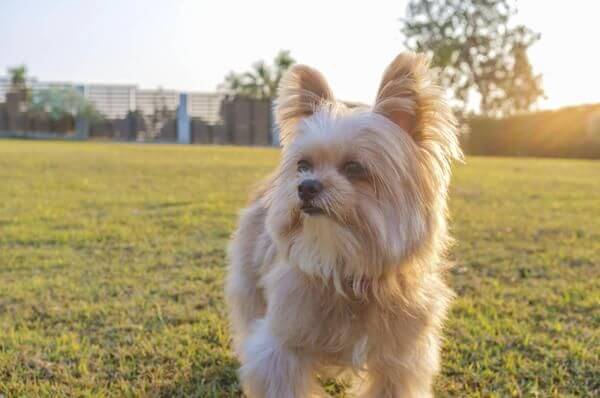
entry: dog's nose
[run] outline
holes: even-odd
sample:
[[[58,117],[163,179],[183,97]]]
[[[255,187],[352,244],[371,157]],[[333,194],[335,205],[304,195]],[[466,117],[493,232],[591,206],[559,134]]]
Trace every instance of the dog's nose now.
[[[301,200],[308,201],[313,199],[322,191],[323,187],[320,181],[313,179],[306,179],[301,182],[298,186],[298,194]]]

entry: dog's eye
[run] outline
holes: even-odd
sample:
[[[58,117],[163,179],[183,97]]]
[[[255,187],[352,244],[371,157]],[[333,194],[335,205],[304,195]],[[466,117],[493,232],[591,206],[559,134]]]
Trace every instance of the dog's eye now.
[[[345,163],[343,167],[343,170],[344,174],[350,178],[358,178],[363,177],[366,173],[366,171],[364,167],[359,163],[355,161],[350,161],[346,163]]]
[[[311,171],[312,167],[312,166],[309,161],[304,160],[300,160],[297,164],[297,171],[300,172],[307,172]]]

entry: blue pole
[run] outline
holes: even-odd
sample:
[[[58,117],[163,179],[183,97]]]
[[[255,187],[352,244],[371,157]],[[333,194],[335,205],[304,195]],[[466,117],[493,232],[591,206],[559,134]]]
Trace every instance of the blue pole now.
[[[177,110],[177,142],[181,144],[191,144],[191,137],[190,120],[188,112],[187,107],[188,94],[182,92],[179,97],[179,106]]]

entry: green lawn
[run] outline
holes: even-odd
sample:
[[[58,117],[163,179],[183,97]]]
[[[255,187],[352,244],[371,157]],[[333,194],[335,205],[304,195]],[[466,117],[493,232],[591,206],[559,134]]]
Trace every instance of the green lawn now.
[[[240,395],[236,372],[237,363],[231,353],[222,292],[226,242],[235,225],[237,210],[245,204],[250,186],[273,168],[279,155],[275,149],[16,141],[0,141],[0,396],[174,396],[227,397]],[[456,265],[449,279],[458,294],[446,330],[442,374],[435,385],[439,396],[481,397],[498,396],[600,396],[600,161],[470,158],[456,169],[451,198],[452,227],[458,242],[451,255]]]

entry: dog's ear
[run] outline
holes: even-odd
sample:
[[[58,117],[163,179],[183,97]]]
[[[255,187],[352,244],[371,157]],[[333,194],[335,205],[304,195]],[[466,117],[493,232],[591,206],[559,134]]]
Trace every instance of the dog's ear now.
[[[432,74],[429,68],[429,60],[425,55],[408,52],[397,56],[387,68],[383,76],[379,89],[373,111],[388,118],[413,138],[415,142],[436,158],[442,159],[447,169],[449,159],[463,159],[457,135],[457,122],[451,109],[444,97],[443,90],[433,82]]]
[[[316,70],[304,65],[295,65],[289,69],[280,82],[278,92],[278,96],[275,107],[275,111],[276,121],[280,129],[280,138],[283,145],[287,145],[293,138],[298,122],[303,117],[309,116],[316,112],[322,104],[335,99],[324,77]]]
[[[421,109],[429,99],[424,97],[432,94],[430,89],[432,87],[429,74],[429,61],[425,55],[406,52],[397,56],[386,69],[380,84],[373,111],[387,117],[415,139],[419,140],[420,130],[419,121]],[[437,91],[434,95],[439,96]]]

